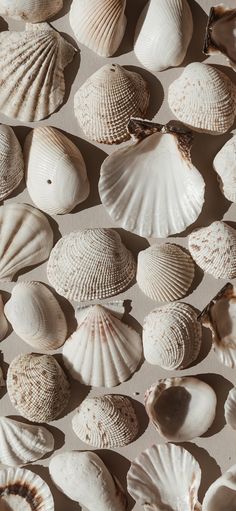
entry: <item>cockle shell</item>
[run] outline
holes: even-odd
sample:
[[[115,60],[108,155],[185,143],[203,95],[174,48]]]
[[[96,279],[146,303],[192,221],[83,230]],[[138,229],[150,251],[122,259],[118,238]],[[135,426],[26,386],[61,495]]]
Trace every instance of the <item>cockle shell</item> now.
[[[127,21],[125,14],[126,0],[73,0],[70,11],[70,24],[77,40],[101,56],[105,57],[109,57],[113,55],[119,47],[125,32]]]
[[[232,9],[227,7],[223,4],[211,7],[210,11],[207,26],[203,52],[208,55],[217,53],[221,53],[226,56],[229,63],[235,71],[236,69],[236,8]]]
[[[10,364],[7,375],[7,388],[10,400],[15,407],[23,417],[33,422],[44,422],[51,421],[58,417],[67,406],[70,396],[70,385],[64,372],[54,357],[50,355],[28,354],[17,356]]]
[[[214,159],[213,164],[214,170],[217,172],[220,184],[221,191],[229,201],[236,202],[236,135],[234,135],[221,149],[217,154]]]
[[[165,237],[182,231],[197,219],[201,211],[204,201],[205,184],[201,175],[191,162],[190,150],[192,143],[192,134],[185,129],[175,128],[169,124],[165,126],[147,121],[132,119],[129,123],[129,131],[138,141],[134,144],[122,148],[108,156],[102,165],[99,186],[100,197],[105,207],[112,218],[120,227],[144,237]]]
[[[186,54],[193,32],[193,22],[190,8],[186,0],[150,0],[142,12],[137,25],[135,39],[134,51],[139,61],[151,72],[157,72],[166,69],[171,66],[177,66],[181,64]]]
[[[11,17],[15,19],[21,19],[25,21],[36,22],[40,22],[52,17],[63,8],[63,0],[0,0],[0,16],[6,16]]]
[[[45,351],[50,350],[55,350],[61,346],[65,341],[67,334],[67,325],[65,316],[57,300],[49,289],[44,285],[38,282],[20,282],[13,289],[11,297],[5,307],[5,313],[7,318],[17,335],[30,345],[37,349]]]
[[[84,400],[77,410],[72,420],[72,427],[77,436],[84,442],[94,447],[101,448],[108,448],[125,446],[134,440],[137,435],[139,427],[137,417],[132,403],[128,397],[117,395],[103,395],[105,396],[88,398]]]
[[[169,105],[172,111],[180,121],[198,131],[208,132],[214,134],[219,134],[227,132],[234,122],[236,111],[236,86],[227,75],[210,65],[198,62],[195,62],[190,64],[185,68],[180,77],[173,82],[169,87],[168,98]]]
[[[159,380],[148,389],[145,395],[145,408],[150,419],[153,423],[159,434],[169,441],[180,442],[188,441],[204,434],[210,427],[214,421],[216,409],[216,396],[214,391],[209,385],[194,377],[174,377],[172,378]]]
[[[189,237],[189,250],[194,260],[202,270],[212,275],[216,278],[228,278],[230,279],[236,277],[236,231],[232,227],[221,221],[215,221],[210,225],[192,232]]]
[[[230,425],[235,431],[236,429],[236,387],[233,387],[229,392],[227,399],[225,403],[224,408],[226,423]]]
[[[163,302],[176,300],[185,296],[193,281],[195,269],[193,260],[189,254],[176,244],[166,243],[161,245],[155,244],[138,253],[138,259],[136,280],[140,288],[147,296],[153,300]]]
[[[46,23],[35,24],[27,23],[26,28],[24,32],[0,32],[0,112],[10,117],[26,122],[36,121],[45,118],[56,110],[61,104],[63,100],[65,92],[64,69],[72,60],[76,50],[56,31],[51,26]]]
[[[230,468],[210,486],[205,495],[202,505],[202,511],[234,511],[236,504],[236,465],[234,465]]]
[[[131,284],[135,277],[136,269],[136,263],[130,251],[124,246],[118,233],[112,229],[95,228],[73,232],[62,237],[57,243],[51,253],[48,263],[47,270],[48,280],[56,290],[60,294],[71,300],[82,301],[101,299],[115,295],[123,291]]]
[[[199,353],[201,345],[201,336],[202,332],[201,323],[198,321],[196,312],[190,305],[180,302],[175,302],[155,309],[146,316],[144,320],[143,331],[143,341],[144,355],[147,361],[152,364],[156,364],[167,370],[182,369],[190,365],[197,357]]]
[[[4,306],[2,296],[0,293],[0,341],[4,339],[8,331],[8,323],[4,314]]]
[[[146,83],[140,74],[133,72],[127,70],[117,64],[107,64],[94,73],[79,89],[74,98],[74,107],[76,117],[86,136],[90,139],[101,143],[112,144],[117,144],[129,139],[130,135],[127,126],[131,116],[143,117],[147,110],[149,102],[149,92]]]
[[[0,281],[11,281],[16,274],[24,268],[41,263],[48,258],[53,245],[53,232],[45,215],[37,209],[29,205],[17,203],[8,203],[0,208]]]
[[[154,445],[141,453],[136,458],[132,463],[127,475],[128,491],[133,498],[144,507],[145,511],[159,510],[178,511],[200,511],[200,506],[198,502],[198,492],[201,480],[201,470],[199,464],[191,454],[182,447],[170,444],[164,445]]]
[[[42,478],[34,473],[26,469],[9,467],[11,468],[0,468],[0,493],[1,511],[54,511],[54,504],[52,495],[48,485],[44,482]]]
[[[12,193],[18,186],[23,178],[24,172],[24,164],[22,150],[20,144],[11,127],[6,125],[0,125],[0,200],[4,199]]]

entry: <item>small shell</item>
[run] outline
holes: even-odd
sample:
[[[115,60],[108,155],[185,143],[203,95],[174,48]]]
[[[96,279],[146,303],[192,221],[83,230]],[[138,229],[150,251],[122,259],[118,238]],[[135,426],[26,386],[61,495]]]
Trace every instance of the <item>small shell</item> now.
[[[236,465],[234,465],[230,468],[210,486],[205,495],[202,505],[202,511],[233,511],[236,507]]]
[[[11,127],[6,125],[0,125],[0,200],[2,200],[9,196],[18,186],[22,180],[24,175],[24,164],[22,150],[20,144],[13,131]]]
[[[223,4],[211,7],[210,11],[207,26],[203,52],[207,55],[218,53],[221,53],[226,56],[227,60],[234,70],[236,70],[236,8],[232,9],[227,7]]]
[[[2,341],[5,337],[8,331],[8,323],[4,314],[4,306],[2,296],[0,293],[0,341]]]
[[[130,135],[127,126],[131,116],[143,117],[147,110],[149,102],[149,93],[146,83],[140,74],[133,72],[127,70],[117,64],[107,64],[94,73],[80,88],[76,94],[74,100],[75,115],[85,134],[90,139],[101,143],[112,144],[117,144],[129,139]]]
[[[0,15],[3,16],[11,17],[15,19],[21,19],[25,21],[36,22],[40,22],[52,17],[63,8],[63,0],[0,0]]]
[[[234,135],[221,149],[217,154],[214,159],[213,164],[214,169],[217,173],[219,177],[220,187],[222,192],[229,201],[236,202],[236,135]]]
[[[236,387],[233,387],[230,391],[224,406],[225,415],[226,423],[230,425],[235,431],[236,429]]]

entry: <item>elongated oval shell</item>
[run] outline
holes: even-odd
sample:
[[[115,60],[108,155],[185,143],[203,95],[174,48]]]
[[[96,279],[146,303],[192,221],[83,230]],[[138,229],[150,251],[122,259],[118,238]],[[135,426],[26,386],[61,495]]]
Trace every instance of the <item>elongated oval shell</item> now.
[[[228,395],[227,399],[224,405],[224,409],[226,422],[228,424],[235,430],[236,430],[236,387],[233,387],[230,391]]]
[[[29,470],[20,468],[14,468],[0,468],[0,498],[2,511],[54,511],[54,504],[52,495],[48,485],[44,482],[42,478]]]
[[[52,17],[63,8],[63,0],[0,0],[0,16],[6,16],[11,17],[15,19],[21,19],[25,21],[36,22],[40,22]]]
[[[0,200],[4,199],[12,193],[18,186],[23,178],[24,172],[24,164],[22,150],[20,144],[13,131],[11,127],[6,125],[0,125]]]
[[[75,115],[86,136],[90,139],[102,143],[111,144],[120,143],[131,138],[127,126],[131,116],[143,117],[147,110],[149,102],[149,93],[146,83],[140,74],[133,72],[127,70],[117,64],[107,64],[101,68],[88,78],[75,95],[74,102]]]
[[[236,465],[233,465],[220,477],[210,486],[205,495],[203,500],[202,507],[202,511],[230,511],[235,509],[236,503]]]
[[[221,4],[211,7],[208,19],[204,44],[203,52],[208,55],[217,53],[221,53],[226,56],[228,62],[235,71],[236,69],[236,8],[232,9],[221,3]]]
[[[4,339],[8,331],[8,323],[4,314],[4,306],[2,296],[0,293],[0,341]]]
[[[229,201],[236,202],[236,135],[234,135],[221,149],[217,154],[214,159],[213,164],[214,169],[217,173],[219,178],[220,186],[222,192]]]

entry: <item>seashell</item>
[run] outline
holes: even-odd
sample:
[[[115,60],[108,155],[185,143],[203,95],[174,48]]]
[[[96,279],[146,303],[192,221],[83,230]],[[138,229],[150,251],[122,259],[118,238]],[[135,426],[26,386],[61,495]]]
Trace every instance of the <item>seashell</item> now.
[[[193,22],[190,8],[186,0],[150,0],[142,12],[137,25],[135,37],[134,52],[139,61],[151,72],[158,72],[173,66],[178,66],[183,62],[193,33]]]
[[[236,387],[233,387],[229,392],[227,399],[224,406],[225,415],[226,423],[230,425],[235,431],[236,429]]]
[[[38,208],[50,214],[63,214],[68,213],[74,209],[76,205],[82,202],[88,197],[90,188],[86,170],[86,166],[80,151],[68,138],[55,128],[49,127],[40,127],[35,129],[30,132],[26,139],[24,150],[27,176],[27,188],[31,198]]]
[[[123,511],[127,510],[126,499],[123,488],[119,482],[109,471],[97,454],[89,451],[85,452],[80,452],[73,451],[69,452],[64,452],[53,457],[49,465],[49,470],[51,478],[58,489],[71,499],[79,503],[83,507],[85,506],[88,511]]]
[[[77,410],[72,420],[72,427],[77,436],[84,442],[92,446],[99,448],[106,448],[121,447],[127,445],[134,440],[138,433],[139,426],[137,417],[131,401],[128,397],[117,395],[106,395],[98,397],[88,398],[84,400]]]
[[[0,95],[0,112],[10,117],[26,122],[36,121],[45,118],[51,114],[60,106],[63,101],[65,92],[64,69],[72,60],[76,51],[73,46],[66,41],[59,33],[46,23],[35,24],[27,23],[26,28],[24,32],[12,32],[6,31],[0,33],[0,80],[1,84]]]
[[[227,60],[234,70],[236,70],[236,9],[229,8],[222,4],[210,8],[210,11],[207,26],[203,52],[207,55],[218,53],[221,53],[226,56]]]
[[[51,253],[48,263],[47,270],[48,280],[56,290],[60,294],[71,300],[82,301],[100,299],[115,295],[123,291],[131,284],[135,277],[136,269],[136,263],[130,251],[124,246],[118,233],[112,229],[95,228],[82,230],[65,235],[58,241]]]
[[[169,124],[165,126],[147,121],[132,119],[129,124],[130,133],[134,135],[138,142],[127,147],[122,148],[108,156],[102,165],[99,186],[100,197],[105,207],[112,218],[120,227],[144,237],[165,237],[182,231],[197,219],[203,206],[205,185],[203,178],[191,162],[190,150],[192,141],[192,134],[181,128],[175,128]]]
[[[11,127],[6,125],[0,125],[0,200],[2,200],[9,196],[18,186],[23,178],[24,172],[24,164],[21,146]]]
[[[143,331],[143,346],[145,359],[151,364],[155,364],[167,370],[181,369],[185,368],[195,361],[200,351],[202,332],[201,324],[198,320],[196,312],[190,305],[180,302],[175,302],[155,309],[146,316],[144,320]]]
[[[147,296],[153,300],[163,302],[176,300],[185,296],[193,281],[195,269],[193,260],[189,254],[176,244],[166,243],[161,245],[155,244],[142,251],[138,255],[138,260],[136,280],[140,288]]]
[[[0,295],[0,341],[4,339],[8,331],[8,323],[4,314],[4,309],[3,300],[1,294]]]
[[[234,511],[236,504],[236,465],[234,465],[230,468],[210,486],[205,495],[202,505],[202,511]]]
[[[16,274],[24,268],[41,263],[48,258],[53,245],[53,232],[46,217],[42,212],[35,208],[25,204],[9,203],[0,207],[0,281],[11,281]]]
[[[148,389],[145,395],[145,407],[150,420],[158,431],[159,434],[169,441],[180,442],[188,441],[204,434],[210,427],[214,421],[216,408],[216,396],[214,391],[209,385],[194,377],[174,377],[166,379],[160,379]]]
[[[70,396],[70,385],[64,372],[54,357],[50,355],[41,355],[33,353],[29,353],[24,355],[20,355],[14,358],[8,369],[7,378],[7,388],[11,402],[23,417],[33,422],[44,422],[51,421],[58,417],[67,406]]]
[[[191,454],[182,447],[170,444],[164,445],[154,445],[141,453],[136,458],[132,463],[127,475],[128,491],[133,498],[144,507],[146,511],[156,510],[185,511],[200,511],[200,506],[198,502],[198,492],[201,480],[201,470],[199,464]]]
[[[40,22],[52,17],[62,9],[63,5],[63,0],[4,0],[0,0],[0,15],[3,16],[11,17],[15,19],[21,19],[25,21],[36,22]]]
[[[236,202],[236,134],[225,144],[217,154],[214,159],[213,164],[214,169],[217,173],[220,184],[220,188],[222,192],[229,201]]]
[[[232,278],[236,277],[236,231],[232,227],[221,221],[215,221],[210,225],[192,232],[189,237],[189,250],[194,260],[203,271],[212,275],[216,278]]]
[[[124,14],[126,6],[126,0],[73,0],[70,11],[70,24],[77,40],[92,50],[99,55],[105,57],[110,57],[116,52],[119,47],[124,35],[127,23],[126,15]]]
[[[63,357],[64,363],[73,377],[85,384],[100,387],[113,387],[126,380],[135,372],[142,358],[142,344],[139,334],[132,328],[122,322],[116,314],[113,307],[110,311],[108,303],[104,307],[100,305],[89,306],[77,311],[77,318],[78,324],[77,329],[66,342],[63,347]]]
[[[180,77],[173,82],[169,87],[168,98],[169,105],[178,120],[198,131],[214,134],[221,134],[227,132],[234,122],[236,110],[236,86],[227,75],[210,65],[198,62],[194,62],[186,66]]]
[[[94,73],[79,89],[74,98],[74,105],[75,115],[86,136],[90,139],[101,143],[112,144],[118,144],[131,138],[127,126],[131,116],[143,117],[147,110],[150,96],[147,85],[141,75],[127,70],[117,64],[107,64]]]
[[[26,469],[9,467],[11,468],[0,468],[0,491],[1,511],[54,511],[54,504],[52,495],[49,487],[42,478],[31,471]]]
[[[20,282],[13,289],[11,297],[5,307],[5,314],[17,335],[30,345],[37,349],[45,351],[50,350],[55,350],[61,346],[65,341],[67,334],[67,325],[65,316],[57,300],[49,289],[44,285],[38,282]]]
[[[0,417],[0,441],[1,445],[0,458],[0,463],[4,465],[15,466],[31,463],[41,458],[54,449],[54,439],[52,434],[45,427],[27,424],[4,417]]]

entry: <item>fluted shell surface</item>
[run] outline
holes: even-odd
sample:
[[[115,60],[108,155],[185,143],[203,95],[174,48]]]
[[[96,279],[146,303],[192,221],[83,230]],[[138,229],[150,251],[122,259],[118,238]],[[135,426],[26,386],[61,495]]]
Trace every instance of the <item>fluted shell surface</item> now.
[[[2,296],[0,293],[0,341],[4,339],[8,331],[8,323],[5,316],[4,311],[4,306]]]
[[[58,417],[67,406],[70,396],[70,385],[64,372],[54,357],[50,355],[29,354],[17,356],[10,364],[7,375],[7,388],[10,400],[15,407],[23,417],[33,422],[44,422],[51,421]]]
[[[220,477],[214,481],[207,491],[204,497],[202,505],[202,511],[230,511],[235,509],[236,505],[236,465],[233,465]]]
[[[86,136],[90,139],[101,143],[112,144],[117,144],[129,139],[130,135],[127,126],[131,116],[143,117],[147,110],[149,102],[149,93],[147,85],[145,81],[140,74],[133,72],[127,70],[117,64],[107,64],[94,73],[79,89],[74,98],[74,107],[76,117]]]
[[[224,406],[225,417],[227,424],[229,424],[235,431],[236,429],[236,387],[233,387],[229,392],[227,399]]]
[[[52,17],[63,8],[63,0],[0,0],[0,15],[3,16],[11,17],[18,20],[19,19],[26,21],[35,22],[40,22]]]
[[[42,478],[31,471],[26,469],[9,467],[11,468],[0,468],[0,498],[2,511],[54,511],[54,504],[52,495],[48,485],[46,483]]]
[[[0,125],[0,200],[4,199],[12,193],[18,186],[23,178],[24,172],[24,164],[22,150],[19,142],[15,135],[13,130],[10,126],[4,125]]]
[[[25,32],[0,32],[0,80],[1,84],[0,95],[0,112],[10,117],[26,122],[38,121],[46,117],[52,113],[60,106],[63,101],[65,90],[64,69],[72,60],[76,51],[73,46],[66,41],[59,33],[46,23],[32,24],[27,22]]]
[[[230,8],[221,3],[221,4],[211,7],[209,14],[203,51],[207,55],[218,53],[222,53],[227,59],[230,66],[236,71],[236,8]]]
[[[214,170],[217,172],[221,190],[224,195],[229,201],[236,202],[236,135],[234,135],[221,149],[217,154],[214,159],[213,164]]]

